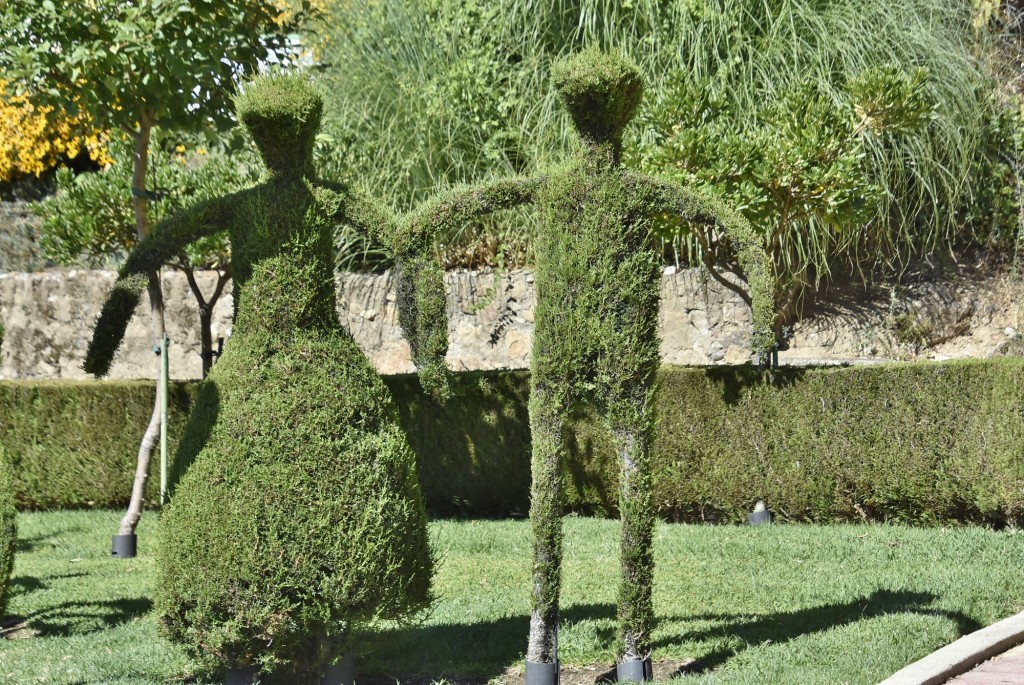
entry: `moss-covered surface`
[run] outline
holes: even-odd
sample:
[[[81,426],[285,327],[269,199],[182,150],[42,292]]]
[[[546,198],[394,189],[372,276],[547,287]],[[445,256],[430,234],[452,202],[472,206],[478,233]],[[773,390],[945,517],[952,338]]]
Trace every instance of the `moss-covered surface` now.
[[[535,246],[537,303],[531,369],[530,423],[533,443],[530,516],[533,523],[533,609],[527,655],[528,662],[550,663],[556,659],[564,498],[562,477],[569,415],[584,409],[594,409],[608,427],[619,467],[618,507],[623,520],[619,614],[621,659],[645,659],[651,652],[653,556],[651,546],[655,512],[652,496],[651,445],[654,416],[651,398],[659,354],[658,318],[660,257],[652,241],[654,217],[665,214],[711,223],[736,243],[737,254],[750,284],[755,350],[764,356],[774,341],[774,273],[764,248],[747,222],[713,200],[672,183],[628,173],[621,163],[622,136],[643,97],[644,80],[635,63],[619,55],[589,49],[552,65],[553,83],[579,134],[578,152],[567,165],[536,178],[503,180],[441,194],[408,215],[392,241],[400,272],[409,271],[399,302],[400,320],[408,335],[439,337],[447,334],[443,302],[433,281],[423,280],[421,266],[437,240],[443,240],[475,217],[524,204],[535,204],[543,218]],[[414,345],[414,360],[420,368],[439,363],[444,347],[438,344],[419,346],[433,356],[424,360]]]
[[[194,239],[226,228],[231,239],[236,315],[233,335],[198,396],[177,452],[173,496],[164,516],[157,601],[164,632],[211,668],[255,666],[283,683],[316,683],[324,669],[344,653],[359,625],[377,617],[402,620],[429,604],[432,561],[415,464],[389,393],[363,353],[337,321],[333,269],[332,227],[342,220],[378,238],[389,230],[389,212],[345,188],[326,187],[312,175],[312,149],[322,110],[321,97],[303,78],[274,76],[250,82],[236,101],[239,119],[252,136],[267,167],[266,181],[249,190],[202,203],[159,224],[129,257],[102,312],[86,360],[87,371],[106,372],[149,273]]]

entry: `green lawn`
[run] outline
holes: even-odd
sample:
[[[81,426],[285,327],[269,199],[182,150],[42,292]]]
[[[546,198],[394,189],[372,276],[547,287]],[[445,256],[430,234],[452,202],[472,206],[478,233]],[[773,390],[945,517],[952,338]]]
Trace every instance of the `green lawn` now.
[[[662,525],[658,528],[655,600],[658,613],[655,659],[697,660],[706,671],[676,680],[680,685],[749,683],[759,685],[872,684],[957,636],[1024,609],[1024,534],[968,528],[944,530],[878,526],[819,526],[727,527]],[[106,554],[120,514],[112,512],[54,512],[19,516],[20,536],[9,614],[23,620],[0,641],[0,683],[72,685],[111,683],[139,685],[179,682],[212,683],[218,680],[195,674],[187,657],[158,636],[150,598],[154,578],[153,541],[156,517],[147,513],[140,528],[140,558],[128,561],[110,559]],[[382,627],[366,639],[359,662],[362,672],[420,679],[462,676],[486,683],[523,659],[527,628],[530,532],[527,521],[440,521],[430,527],[440,559],[435,582],[437,602],[422,624],[402,632]],[[618,523],[570,516],[567,520],[560,658],[568,665],[610,664],[613,656]]]

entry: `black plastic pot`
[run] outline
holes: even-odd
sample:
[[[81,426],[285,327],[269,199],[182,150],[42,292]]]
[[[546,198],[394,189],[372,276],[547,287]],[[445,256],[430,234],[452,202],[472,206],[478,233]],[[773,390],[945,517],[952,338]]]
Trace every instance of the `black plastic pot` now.
[[[111,556],[115,558],[132,558],[136,557],[137,547],[137,539],[135,534],[129,534],[127,535],[114,535],[112,538],[112,547]]]
[[[525,668],[525,685],[558,685],[559,681],[559,663],[557,660],[551,663],[543,663],[526,661]]]
[[[349,651],[340,661],[326,669],[320,680],[321,685],[354,685],[355,681],[355,666],[353,654]]]
[[[617,682],[641,682],[653,680],[652,665],[652,660],[649,658],[642,660],[628,660],[616,664],[616,672]]]
[[[231,669],[226,673],[225,685],[259,685],[260,679],[257,670],[251,667]]]

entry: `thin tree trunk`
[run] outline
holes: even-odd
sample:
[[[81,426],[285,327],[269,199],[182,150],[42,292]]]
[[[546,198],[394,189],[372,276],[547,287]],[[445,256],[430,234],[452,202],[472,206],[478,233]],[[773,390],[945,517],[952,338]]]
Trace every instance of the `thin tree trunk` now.
[[[126,535],[134,533],[142,514],[143,501],[151,456],[160,437],[161,400],[159,390],[155,395],[154,407],[149,424],[140,444],[137,459],[137,466],[129,505],[120,525],[119,534]],[[148,157],[152,120],[148,112],[143,111],[138,130],[134,132],[135,146],[133,178],[133,188],[145,191],[148,169]],[[159,271],[149,273],[149,292],[151,315],[151,326],[154,343],[159,346],[165,335],[164,309]],[[137,235],[140,241],[149,234],[148,213],[148,199],[133,193],[133,206],[135,214]],[[160,361],[158,358],[158,374]]]
[[[218,270],[218,279],[214,290],[208,301],[204,296],[195,278],[194,269],[189,265],[185,256],[180,256],[178,267],[184,274],[198,306],[200,322],[202,377],[206,378],[213,364],[212,325],[212,317],[214,308],[227,282],[230,278],[230,273],[228,269]]]

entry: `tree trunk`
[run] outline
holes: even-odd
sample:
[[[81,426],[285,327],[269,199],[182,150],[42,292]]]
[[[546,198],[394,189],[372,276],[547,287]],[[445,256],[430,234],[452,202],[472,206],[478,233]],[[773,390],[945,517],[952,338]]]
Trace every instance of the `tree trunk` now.
[[[143,501],[151,456],[160,437],[161,402],[159,388],[155,395],[154,407],[149,424],[140,444],[137,460],[137,466],[129,505],[120,525],[119,535],[134,534],[142,513]],[[145,191],[148,168],[148,152],[152,123],[152,118],[148,112],[142,112],[138,130],[133,132],[135,147],[133,174],[133,189]],[[165,335],[164,310],[159,271],[149,273],[149,291],[152,333],[157,349]],[[135,215],[137,235],[140,241],[149,234],[148,199],[133,191],[133,206]],[[158,357],[158,375],[160,362]]]
[[[218,270],[218,279],[214,290],[208,301],[204,296],[195,278],[194,270],[189,264],[186,256],[180,256],[178,267],[184,274],[198,306],[200,322],[202,377],[206,378],[213,364],[214,358],[212,339],[212,317],[214,308],[227,282],[231,278],[229,269]]]

